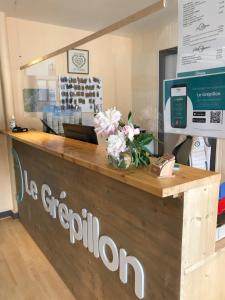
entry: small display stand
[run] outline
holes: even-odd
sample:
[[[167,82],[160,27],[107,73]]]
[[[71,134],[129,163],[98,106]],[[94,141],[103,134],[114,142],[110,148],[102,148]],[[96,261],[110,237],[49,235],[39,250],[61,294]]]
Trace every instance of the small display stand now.
[[[165,155],[152,162],[150,168],[151,173],[152,173],[158,177],[161,178],[165,178],[172,177],[173,175],[173,170],[175,163],[175,158],[174,156],[169,154],[165,154]]]

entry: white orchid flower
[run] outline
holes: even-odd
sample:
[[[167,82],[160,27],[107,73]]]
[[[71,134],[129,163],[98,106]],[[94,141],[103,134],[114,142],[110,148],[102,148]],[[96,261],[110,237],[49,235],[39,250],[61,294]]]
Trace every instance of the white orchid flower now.
[[[110,136],[110,135],[115,133],[117,130],[119,125],[119,121],[121,120],[122,115],[115,107],[110,109],[105,112],[100,112],[96,115],[94,120],[95,122],[95,130],[98,135],[102,135],[106,137]]]
[[[108,139],[108,144],[107,151],[109,155],[111,155],[116,158],[119,158],[120,153],[126,151],[126,138],[123,132],[119,131],[118,132],[117,134],[110,135]]]
[[[124,133],[132,143],[133,140],[135,135],[141,134],[140,133],[140,129],[138,128],[133,128],[135,127],[131,124],[129,125],[127,125],[123,127],[123,131]]]

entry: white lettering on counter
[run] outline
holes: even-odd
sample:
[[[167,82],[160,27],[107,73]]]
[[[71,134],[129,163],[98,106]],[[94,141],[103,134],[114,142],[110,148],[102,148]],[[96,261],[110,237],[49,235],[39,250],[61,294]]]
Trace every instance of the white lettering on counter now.
[[[46,212],[49,213],[52,218],[58,218],[63,228],[69,231],[69,238],[71,243],[74,244],[78,241],[82,241],[85,248],[87,248],[91,254],[92,252],[96,258],[100,257],[106,268],[113,272],[118,271],[121,282],[125,284],[128,282],[128,266],[133,269],[135,276],[135,294],[140,299],[144,299],[144,271],[142,265],[136,257],[131,256],[127,256],[127,253],[125,249],[118,249],[113,239],[105,235],[100,236],[100,223],[98,218],[94,216],[84,208],[81,210],[81,215],[68,208],[66,204],[61,201],[66,200],[66,192],[62,191],[58,199],[52,195],[52,192],[50,188],[47,184],[43,184],[41,188],[41,198],[43,206]],[[26,193],[36,201],[38,198],[38,190],[35,181],[31,180],[29,185],[27,171],[24,171],[24,181]],[[106,249],[111,249],[111,254],[109,259]]]
[[[30,185],[28,188],[28,180],[27,171],[24,171],[24,175],[25,189],[28,195],[31,196],[32,196],[33,199],[36,200],[38,199],[38,195],[37,197],[38,191],[37,186],[35,182],[32,180],[30,181]]]

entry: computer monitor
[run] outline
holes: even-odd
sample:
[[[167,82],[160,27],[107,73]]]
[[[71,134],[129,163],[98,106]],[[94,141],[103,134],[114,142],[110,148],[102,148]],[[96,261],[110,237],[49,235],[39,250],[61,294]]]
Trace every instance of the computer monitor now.
[[[93,126],[86,126],[75,124],[71,124],[63,123],[64,133],[65,137],[71,138],[90,143],[98,145],[98,142],[96,134],[95,129]]]

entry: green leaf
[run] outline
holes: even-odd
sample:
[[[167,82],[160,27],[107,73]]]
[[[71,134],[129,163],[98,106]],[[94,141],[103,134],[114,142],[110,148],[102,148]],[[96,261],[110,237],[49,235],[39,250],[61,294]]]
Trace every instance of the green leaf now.
[[[150,143],[152,140],[152,136],[147,136],[140,142],[140,146],[146,145]]]
[[[145,146],[147,145],[143,145],[142,144],[141,149],[150,154],[152,154],[148,147]]]
[[[139,154],[135,153],[135,166],[138,167],[139,161],[138,155]]]
[[[132,112],[129,112],[128,117],[128,124],[131,124],[132,122]]]
[[[144,157],[141,157],[140,155],[140,160],[144,166],[147,166],[147,162],[145,161]]]

